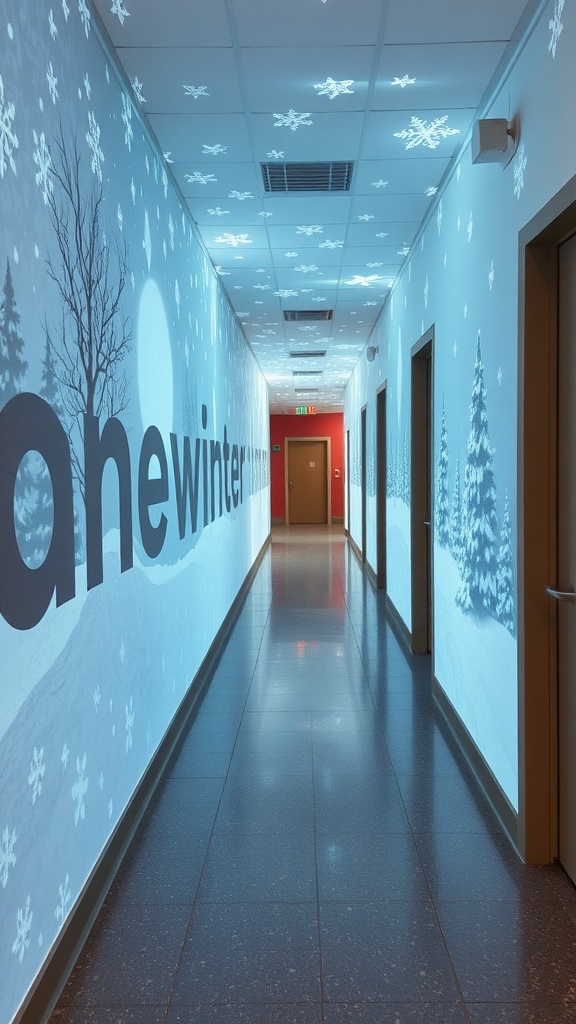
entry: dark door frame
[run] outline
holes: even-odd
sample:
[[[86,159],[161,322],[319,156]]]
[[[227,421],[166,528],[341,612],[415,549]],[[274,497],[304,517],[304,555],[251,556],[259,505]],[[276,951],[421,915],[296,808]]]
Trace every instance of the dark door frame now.
[[[576,180],[574,176],[519,233],[518,455],[518,692],[519,768],[518,851],[530,863],[549,863],[558,853],[558,700],[557,605],[546,593],[546,587],[555,583],[557,560],[557,360],[558,338],[558,246],[576,230]]]
[[[387,439],[386,411],[387,407],[387,382],[384,382],[376,393],[376,418],[377,422],[376,431],[376,451],[377,467],[376,490],[377,542],[376,576],[377,588],[386,590],[386,517]]]
[[[411,349],[411,492],[410,505],[411,527],[411,579],[412,613],[411,640],[413,653],[428,653],[433,647],[433,602],[432,598],[433,580],[431,510],[432,498],[432,489],[433,366],[434,327],[430,327]]]

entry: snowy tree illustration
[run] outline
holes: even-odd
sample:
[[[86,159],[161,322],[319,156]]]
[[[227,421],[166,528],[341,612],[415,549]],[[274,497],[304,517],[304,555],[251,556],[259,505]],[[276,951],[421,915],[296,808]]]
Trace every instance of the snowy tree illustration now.
[[[22,389],[22,384],[28,365],[23,355],[24,343],[20,333],[20,315],[17,310],[9,259],[7,264],[2,303],[0,305],[0,408]]]
[[[503,518],[500,536],[500,543],[498,557],[497,595],[496,618],[511,634],[515,636],[515,609],[510,519],[508,498],[506,494]]]
[[[497,596],[497,576],[498,572],[496,539],[498,531],[496,508],[496,492],[493,473],[493,450],[489,439],[486,406],[486,391],[484,383],[480,341],[478,337],[470,415],[470,430],[468,438],[462,509],[463,540],[462,567],[462,581],[455,600],[464,610],[478,614],[488,613],[496,614]]]
[[[393,498],[397,497],[396,475],[396,456],[393,446],[389,442],[387,452],[387,498]]]
[[[456,466],[452,499],[450,509],[449,538],[449,548],[458,566],[461,571],[463,551],[462,524],[462,504],[460,478],[459,459]]]
[[[410,445],[408,428],[406,427],[404,432],[404,436],[400,456],[400,498],[406,505],[410,505],[410,496],[411,492],[410,479]]]
[[[436,481],[434,515],[435,536],[442,547],[447,547],[450,539],[450,510],[448,490],[448,447],[444,405],[443,403],[440,436],[440,447],[436,475]]]
[[[81,493],[85,499],[81,451],[83,440],[83,415],[113,417],[127,408],[127,378],[121,364],[130,350],[132,331],[122,309],[122,298],[127,276],[127,247],[117,239],[114,247],[108,244],[103,227],[103,195],[101,186],[93,184],[89,190],[82,185],[80,155],[75,141],[68,148],[61,128],[54,141],[56,153],[53,163],[54,188],[48,198],[51,222],[56,238],[58,258],[47,260],[48,273],[58,288],[62,304],[62,319],[57,333],[45,323],[45,333],[53,358],[71,443],[73,467]]]

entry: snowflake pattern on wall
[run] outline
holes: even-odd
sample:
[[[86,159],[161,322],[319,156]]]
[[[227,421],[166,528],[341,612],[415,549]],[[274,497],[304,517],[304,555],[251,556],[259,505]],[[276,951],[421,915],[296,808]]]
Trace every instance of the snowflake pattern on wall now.
[[[78,0],[78,9],[87,39],[89,34],[91,21],[91,16],[86,0]]]
[[[247,244],[252,244],[252,240],[246,233],[236,234],[225,232],[221,235],[217,236],[214,240],[214,244],[228,244],[234,247]]]
[[[130,153],[133,137],[133,130],[131,122],[132,118],[132,105],[128,96],[124,93],[122,93],[122,113],[121,118],[125,128],[125,134],[124,139]]]
[[[410,127],[394,133],[394,137],[406,140],[406,150],[422,145],[431,149],[436,149],[441,140],[453,135],[461,133],[459,129],[449,127],[446,123],[448,119],[448,114],[428,122],[415,116],[411,116]]]
[[[555,58],[556,50],[560,35],[563,29],[563,24],[561,20],[561,16],[563,11],[565,0],[555,0],[555,8],[553,17],[549,23],[549,27],[551,34],[548,49],[554,59]]]
[[[17,956],[19,963],[22,963],[26,949],[30,946],[30,934],[33,914],[30,908],[31,898],[29,893],[24,909],[18,907],[17,916],[17,933],[16,938],[12,946],[12,952]]]
[[[355,91],[348,87],[354,84],[354,80],[350,80],[336,81],[329,76],[323,83],[314,85],[314,89],[318,91],[318,95],[325,95],[332,99],[342,94],[351,94]]]
[[[250,199],[255,199],[254,195],[248,191],[242,192],[235,190],[233,190],[228,193],[228,198],[236,199],[240,201],[244,201]]]
[[[273,113],[273,117],[277,119],[274,124],[274,127],[286,127],[293,131],[304,125],[311,125],[314,123],[310,118],[310,112],[299,113],[291,108],[286,114]]]
[[[15,829],[9,830],[7,825],[3,831],[0,843],[0,882],[3,888],[6,888],[9,874],[9,869],[16,864],[16,857],[13,851],[17,838]]]
[[[69,886],[69,876],[67,873],[64,883],[59,885],[59,902],[54,912],[54,916],[58,924],[62,925],[67,915],[67,913],[71,903],[71,892]]]
[[[494,261],[492,259],[488,277],[489,289],[491,292],[493,287],[495,274],[494,267]]]
[[[403,256],[403,257],[407,255],[410,251],[410,247],[405,243],[404,242],[400,250],[398,250],[397,254]]]
[[[407,86],[415,83],[416,79],[406,75],[401,78],[396,77],[392,80],[391,85],[394,86],[399,86],[403,89]]]
[[[70,751],[67,743],[65,741],[63,748],[61,756],[61,762],[63,767],[63,771],[65,771],[67,767],[70,753]]]
[[[19,145],[18,139],[13,130],[13,122],[15,118],[15,104],[7,101],[4,95],[4,87],[2,77],[0,74],[0,178],[2,178],[9,165],[15,175],[16,173],[16,167],[13,154]]]
[[[137,99],[141,105],[147,102],[146,98],[143,95],[143,83],[139,80],[138,76],[134,76],[130,79],[132,88],[135,94]]]
[[[132,748],[133,742],[133,731],[135,715],[133,708],[133,699],[131,695],[128,704],[125,705],[125,723],[126,739],[125,744],[126,754]],[[178,306],[179,304],[179,292],[176,291],[176,300]],[[179,283],[176,280],[176,290]]]
[[[85,797],[88,787],[89,781],[85,774],[87,762],[87,755],[85,751],[83,758],[77,757],[76,763],[77,777],[71,789],[71,796],[75,803],[75,826],[77,826],[80,819],[85,820]]]
[[[113,15],[117,16],[121,24],[123,25],[125,18],[129,17],[130,15],[128,11],[124,5],[123,0],[112,0],[111,11]]]
[[[203,155],[212,155],[214,156],[228,153],[228,147],[220,144],[211,145],[203,144],[202,151]]]
[[[213,174],[204,174],[198,171],[195,171],[190,174],[185,174],[186,181],[191,184],[200,184],[204,185],[210,182],[215,183],[218,181]]]
[[[468,242],[471,242],[473,231],[473,219],[472,212],[470,212],[467,227],[467,236]]]
[[[183,85],[184,91],[186,96],[192,96],[195,100],[201,97],[209,97],[209,94],[207,90],[207,86],[203,85],[198,87],[190,85]]]
[[[514,193],[518,199],[524,187],[524,174],[527,163],[527,158],[525,152],[524,144],[521,142],[514,165]]]
[[[59,97],[58,93],[57,84],[58,80],[54,73],[52,62],[50,61],[46,75],[50,97],[54,105]]]
[[[49,14],[49,31],[51,36],[54,41],[58,34],[58,30],[54,20],[53,11],[54,10],[50,9]]]
[[[104,155],[100,145],[100,128],[95,119],[94,113],[90,110],[89,115],[89,129],[86,135],[86,140],[91,151],[91,167],[93,172],[99,179],[102,183],[102,163],[104,160]]]
[[[44,749],[42,746],[39,751],[35,746],[34,748],[28,779],[29,784],[32,788],[32,803],[35,804],[38,796],[42,793],[42,779],[44,778],[46,767],[44,761]]]
[[[361,214],[363,215],[358,215],[358,219],[359,221],[368,222],[374,219],[374,215],[368,214]]]
[[[437,225],[438,235],[440,235],[442,226],[443,214],[443,204],[441,199],[438,205],[437,212]]]

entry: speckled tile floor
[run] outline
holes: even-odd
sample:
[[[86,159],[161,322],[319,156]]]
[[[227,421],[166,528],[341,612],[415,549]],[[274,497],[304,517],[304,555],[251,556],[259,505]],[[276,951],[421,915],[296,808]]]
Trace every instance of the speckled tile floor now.
[[[294,527],[277,530],[199,711],[145,817],[81,957],[51,1019],[52,1024],[499,1024],[576,1024],[576,892],[559,866],[527,867],[518,861],[448,734],[430,698],[430,660],[408,656],[385,619],[383,596],[372,591],[338,529]]]

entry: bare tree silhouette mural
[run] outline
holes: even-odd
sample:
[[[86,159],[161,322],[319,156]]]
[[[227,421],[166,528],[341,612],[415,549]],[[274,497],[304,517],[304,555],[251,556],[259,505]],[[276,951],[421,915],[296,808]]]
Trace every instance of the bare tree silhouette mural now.
[[[132,334],[131,326],[122,309],[122,298],[127,276],[127,246],[116,237],[111,246],[103,228],[103,191],[99,186],[83,187],[81,173],[81,159],[75,138],[68,147],[61,127],[54,141],[52,172],[55,188],[49,192],[47,200],[57,245],[57,257],[47,259],[48,273],[57,286],[62,304],[62,319],[58,333],[46,323],[44,328],[48,344],[53,355],[56,375],[61,387],[62,402],[68,423],[74,470],[82,497],[85,501],[85,485],[81,453],[83,445],[83,415],[113,417],[125,410],[128,404],[127,379],[122,364],[130,349]]]

